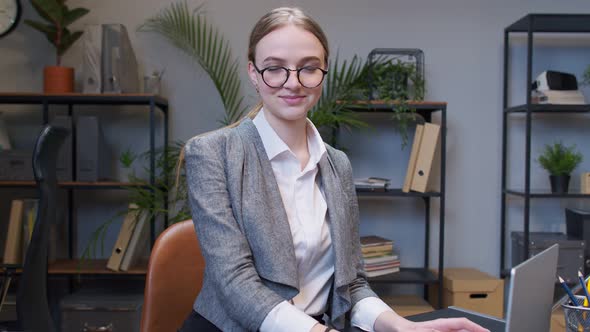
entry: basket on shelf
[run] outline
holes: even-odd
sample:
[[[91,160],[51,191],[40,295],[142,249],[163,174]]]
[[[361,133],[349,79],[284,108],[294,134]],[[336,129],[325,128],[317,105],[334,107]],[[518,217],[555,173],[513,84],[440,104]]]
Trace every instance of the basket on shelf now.
[[[577,332],[579,331],[590,332],[590,307],[579,306],[575,306],[569,301],[561,305],[563,309],[565,318],[566,330],[568,332]],[[578,300],[578,303],[583,303],[585,296],[576,295],[576,299]]]

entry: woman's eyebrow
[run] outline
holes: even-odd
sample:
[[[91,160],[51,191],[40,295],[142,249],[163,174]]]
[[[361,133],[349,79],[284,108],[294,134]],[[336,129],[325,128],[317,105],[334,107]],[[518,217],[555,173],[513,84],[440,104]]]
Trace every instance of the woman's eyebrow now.
[[[273,62],[280,63],[285,63],[285,60],[280,58],[274,57],[270,56],[272,57],[268,57],[263,60],[263,63]]]
[[[284,59],[276,57],[271,56],[266,58],[263,61],[263,63],[269,63],[269,62],[281,64],[285,64],[287,61]],[[321,59],[315,56],[308,56],[298,60],[298,64],[301,64],[316,61],[321,63]]]
[[[309,57],[305,57],[301,59],[300,59],[298,63],[300,64],[309,62],[318,61],[316,62],[321,62],[321,59],[315,56],[307,56]]]

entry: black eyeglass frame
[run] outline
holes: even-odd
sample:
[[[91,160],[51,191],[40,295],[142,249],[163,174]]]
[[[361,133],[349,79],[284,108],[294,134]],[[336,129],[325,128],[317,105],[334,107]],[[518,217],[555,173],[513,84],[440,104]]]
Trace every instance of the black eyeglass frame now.
[[[316,66],[306,66],[299,68],[295,69],[291,69],[281,66],[271,66],[264,68],[261,70],[257,67],[255,63],[252,63],[255,69],[261,76],[263,81],[268,87],[275,88],[282,88],[286,83],[289,79],[291,72],[297,72],[297,80],[303,87],[308,88],[314,88],[320,86],[323,82],[328,71]],[[305,69],[309,69],[310,68],[318,69],[323,73],[322,78],[318,84],[314,86],[310,87],[303,84],[300,79],[300,75],[301,71]],[[272,86],[268,84],[264,78],[264,72],[270,69],[276,69],[281,68],[287,71],[287,75],[285,81],[281,85],[277,86]]]

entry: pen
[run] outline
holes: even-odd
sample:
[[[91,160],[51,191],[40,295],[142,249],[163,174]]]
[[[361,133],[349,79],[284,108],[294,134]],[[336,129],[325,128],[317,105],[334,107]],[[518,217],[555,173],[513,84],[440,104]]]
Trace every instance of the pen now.
[[[581,283],[584,295],[585,295],[584,304],[585,307],[588,306],[588,299],[590,299],[590,296],[586,287],[586,286],[583,275],[582,274],[579,270],[578,272],[578,276],[580,283]]]
[[[570,298],[571,301],[574,306],[579,306],[579,304],[577,300],[569,288],[566,284],[564,280],[559,275],[558,277],[559,281],[562,286]]]

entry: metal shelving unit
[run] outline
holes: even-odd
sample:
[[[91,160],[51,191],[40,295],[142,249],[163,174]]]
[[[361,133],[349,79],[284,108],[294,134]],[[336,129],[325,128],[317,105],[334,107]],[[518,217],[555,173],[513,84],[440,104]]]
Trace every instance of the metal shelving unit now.
[[[424,218],[425,226],[424,249],[424,263],[422,267],[401,268],[399,272],[368,279],[372,283],[409,284],[422,284],[426,287],[433,284],[442,285],[443,278],[444,258],[445,206],[445,192],[446,144],[446,112],[447,104],[443,102],[436,102],[420,101],[420,102],[407,102],[408,107],[415,109],[417,114],[421,115],[426,122],[431,122],[433,113],[440,112],[441,122],[440,140],[441,146],[440,179],[440,191],[423,193],[415,192],[404,193],[401,188],[389,188],[384,191],[377,191],[357,190],[357,196],[361,199],[365,197],[417,198],[422,198],[424,204]],[[439,216],[439,241],[437,275],[429,268],[430,236],[430,227],[431,221],[430,214],[431,198],[438,199],[440,203]],[[385,103],[381,101],[359,101],[353,111],[361,113],[392,113],[395,109],[397,103]],[[442,307],[442,295],[443,287],[439,287],[438,308]]]
[[[506,224],[507,202],[508,196],[518,197],[524,200],[523,215],[524,243],[529,243],[530,223],[530,205],[531,199],[553,199],[590,198],[590,195],[575,193],[556,194],[531,190],[531,139],[533,119],[536,114],[554,113],[565,114],[577,114],[590,113],[590,105],[568,105],[532,104],[531,96],[533,50],[533,39],[535,33],[590,33],[590,15],[586,14],[528,14],[509,26],[504,31],[503,103],[502,140],[501,220],[500,267],[500,275],[504,274],[507,270],[505,259],[506,249],[506,239],[508,230]],[[525,116],[526,127],[525,132],[525,173],[523,188],[507,188],[507,159],[508,137],[508,122],[513,115]],[[508,98],[510,37],[517,33],[522,37],[523,32],[527,36],[526,66],[526,103],[514,106],[508,106]],[[524,251],[526,260],[530,254],[528,245]]]
[[[125,189],[130,187],[139,186],[148,189],[155,184],[156,163],[155,156],[156,144],[155,140],[156,118],[156,109],[162,114],[163,136],[163,147],[166,155],[168,144],[168,101],[163,97],[152,94],[83,94],[79,93],[59,94],[15,93],[0,93],[0,104],[11,104],[42,105],[41,110],[43,114],[43,125],[48,124],[50,106],[57,105],[68,105],[68,116],[73,117],[75,105],[104,105],[113,106],[128,105],[147,106],[149,111],[149,141],[150,157],[149,164],[150,176],[149,183],[134,183],[110,181],[96,182],[76,182],[76,149],[72,148],[72,177],[75,181],[60,182],[58,186],[67,191],[68,217],[68,246],[69,260],[56,262],[49,266],[49,274],[126,274],[122,273],[106,272],[106,262],[98,260],[79,264],[79,260],[74,259],[73,199],[75,190],[100,190]],[[8,188],[36,188],[35,181],[0,181],[0,190]],[[127,274],[145,274],[146,267],[142,266],[138,268],[130,270]],[[155,237],[155,224],[152,219],[151,228],[151,239],[153,244]],[[75,146],[75,126],[72,126],[73,145]],[[168,223],[166,216],[164,222],[166,228]],[[167,198],[164,204],[167,206]]]

